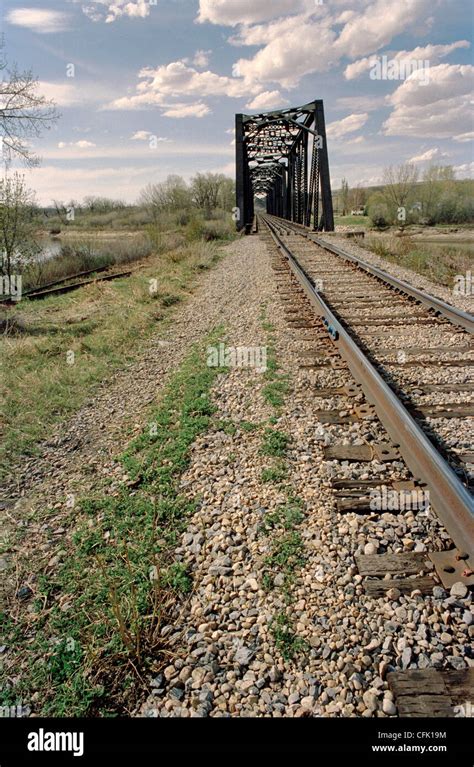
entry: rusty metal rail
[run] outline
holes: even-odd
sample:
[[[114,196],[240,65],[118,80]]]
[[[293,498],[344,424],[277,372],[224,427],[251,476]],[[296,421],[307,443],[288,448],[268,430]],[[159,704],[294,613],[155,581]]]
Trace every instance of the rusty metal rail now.
[[[334,343],[345,360],[353,376],[360,384],[368,401],[373,405],[381,422],[398,448],[413,476],[426,484],[430,493],[430,500],[468,568],[474,571],[474,500],[456,474],[435,447],[374,366],[368,359],[333,313],[315,287],[313,280],[306,272],[292,253],[277,234],[275,223],[267,217],[262,217],[276,245],[287,258],[292,271],[318,315],[324,319]]]

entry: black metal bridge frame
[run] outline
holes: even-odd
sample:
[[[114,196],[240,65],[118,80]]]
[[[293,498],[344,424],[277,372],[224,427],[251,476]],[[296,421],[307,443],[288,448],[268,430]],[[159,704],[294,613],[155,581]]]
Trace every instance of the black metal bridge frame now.
[[[254,197],[265,197],[267,212],[297,223],[312,227],[314,231],[334,231],[334,222],[323,101],[316,100],[303,106],[251,115],[236,114],[236,183],[237,229],[250,231],[254,216]]]

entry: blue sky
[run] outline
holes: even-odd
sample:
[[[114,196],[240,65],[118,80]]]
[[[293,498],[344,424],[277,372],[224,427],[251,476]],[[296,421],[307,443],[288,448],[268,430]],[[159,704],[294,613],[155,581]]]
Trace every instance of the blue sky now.
[[[263,0],[38,0],[3,0],[2,25],[8,60],[34,72],[41,82],[41,91],[57,102],[62,119],[33,145],[42,158],[41,166],[27,174],[39,201],[80,199],[91,193],[135,201],[142,186],[176,172],[188,179],[199,170],[234,174],[233,126],[235,112],[251,112],[324,99],[333,187],[345,176],[351,185],[378,183],[385,165],[413,161],[422,170],[432,163],[452,164],[460,178],[472,175],[472,109],[473,73],[471,44],[473,3],[469,0]],[[399,79],[372,79],[373,60],[383,57],[400,62],[413,61],[425,69]]]

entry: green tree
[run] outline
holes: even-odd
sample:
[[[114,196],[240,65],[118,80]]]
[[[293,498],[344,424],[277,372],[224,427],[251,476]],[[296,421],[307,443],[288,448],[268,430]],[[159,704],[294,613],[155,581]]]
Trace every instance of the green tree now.
[[[34,194],[26,185],[24,176],[16,172],[11,176],[4,176],[0,181],[0,259],[2,278],[2,294],[8,296],[13,295],[13,288],[25,267],[38,253],[39,249],[34,240],[34,219],[33,214]]]
[[[345,217],[348,213],[349,205],[349,186],[347,181],[344,177],[341,182],[341,194],[340,192],[341,200],[341,204],[342,210],[341,215]]]

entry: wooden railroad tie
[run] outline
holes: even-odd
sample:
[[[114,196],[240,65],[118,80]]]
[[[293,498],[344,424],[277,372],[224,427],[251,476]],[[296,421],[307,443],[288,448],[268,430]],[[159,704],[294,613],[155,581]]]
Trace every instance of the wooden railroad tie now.
[[[407,552],[396,554],[389,553],[378,555],[356,555],[355,560],[360,576],[366,576],[363,585],[366,593],[370,596],[377,597],[384,596],[389,589],[395,588],[405,595],[417,590],[424,594],[431,594],[434,586],[438,585],[432,574],[426,574],[426,571],[431,571],[435,568],[427,553],[421,552]],[[408,576],[415,575],[416,577],[391,578],[392,575]],[[374,576],[383,576],[378,579]]]
[[[474,668],[469,668],[455,671],[430,668],[422,670],[411,670],[387,673],[387,681],[390,689],[393,693],[400,717],[444,717],[451,718],[472,716],[472,710],[474,698]]]

